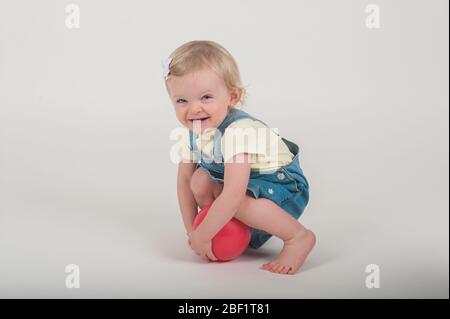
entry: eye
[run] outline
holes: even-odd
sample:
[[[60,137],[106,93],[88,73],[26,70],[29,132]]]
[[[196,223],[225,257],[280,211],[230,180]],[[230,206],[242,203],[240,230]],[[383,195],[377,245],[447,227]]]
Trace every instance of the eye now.
[[[188,102],[184,99],[178,99],[177,98],[176,103],[185,103]]]
[[[201,98],[207,100],[209,99],[212,99],[212,96],[210,95],[205,95]]]

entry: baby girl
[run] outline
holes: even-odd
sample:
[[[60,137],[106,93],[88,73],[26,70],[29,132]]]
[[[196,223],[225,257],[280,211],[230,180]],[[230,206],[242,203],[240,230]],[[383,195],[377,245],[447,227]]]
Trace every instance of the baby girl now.
[[[260,120],[237,108],[237,103],[243,101],[245,93],[236,61],[226,49],[213,41],[191,41],[180,46],[163,63],[166,88],[174,107],[177,118],[184,128],[185,135],[181,142],[181,160],[178,165],[177,190],[179,204],[189,243],[196,254],[209,261],[217,260],[211,249],[211,240],[220,229],[234,217],[249,226],[251,230],[250,248],[258,249],[273,235],[283,240],[284,245],[278,257],[272,261],[262,265],[262,269],[281,274],[293,274],[298,271],[315,244],[315,234],[297,221],[307,205],[309,198],[309,184],[299,164],[299,147],[295,143],[284,138]],[[212,204],[202,223],[194,231],[193,222],[199,209]]]

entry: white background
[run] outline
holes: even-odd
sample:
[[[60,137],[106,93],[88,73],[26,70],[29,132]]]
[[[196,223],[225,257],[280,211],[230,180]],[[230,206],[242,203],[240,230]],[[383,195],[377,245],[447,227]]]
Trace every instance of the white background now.
[[[436,1],[260,1],[253,0],[207,1],[76,1],[80,8],[80,29],[68,29],[65,24],[67,1],[0,1],[0,297],[34,297],[243,298],[380,298],[448,297],[448,1]],[[170,132],[179,125],[163,85],[161,61],[180,44],[195,39],[214,40],[228,49],[235,56],[250,97],[244,110],[279,129],[280,134],[300,145],[302,167],[310,183],[311,201],[299,221],[316,232],[319,242],[299,274],[292,276],[277,275],[257,269],[261,264],[274,258],[283,244],[275,237],[259,250],[251,250],[232,263],[204,263],[188,248],[176,197],[176,164],[170,161]],[[74,263],[81,267],[80,289],[65,288],[65,265]],[[381,29],[367,29],[365,8],[368,3],[379,4]],[[365,267],[374,263],[380,266],[380,289],[367,289]]]

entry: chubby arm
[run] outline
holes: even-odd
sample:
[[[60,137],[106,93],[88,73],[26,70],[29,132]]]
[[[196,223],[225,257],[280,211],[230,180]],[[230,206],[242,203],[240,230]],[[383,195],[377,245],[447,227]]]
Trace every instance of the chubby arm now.
[[[245,153],[238,153],[231,160],[225,163],[224,180],[224,186],[222,192],[215,200],[209,209],[208,213],[197,229],[198,233],[198,237],[205,241],[210,240],[217,234],[223,226],[231,220],[236,213],[241,203],[245,198],[250,172],[251,154]]]
[[[185,162],[181,161],[178,165],[177,186],[177,192],[179,207],[181,211],[183,221],[187,234],[193,230],[193,222],[198,212],[198,208],[193,194],[191,190],[190,184],[191,178],[194,172],[195,168],[195,162]]]

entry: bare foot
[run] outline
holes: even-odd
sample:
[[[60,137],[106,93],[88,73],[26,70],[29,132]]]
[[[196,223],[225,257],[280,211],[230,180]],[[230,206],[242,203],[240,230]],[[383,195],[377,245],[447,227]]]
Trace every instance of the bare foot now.
[[[304,230],[295,235],[294,237],[288,240],[284,241],[284,246],[278,257],[273,261],[267,264],[263,264],[262,269],[281,274],[295,274],[303,264],[306,258],[314,246],[316,241],[315,235],[312,231],[308,230],[304,231]]]

